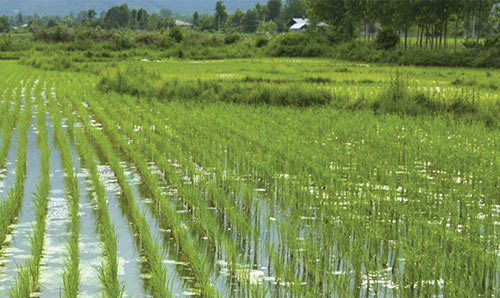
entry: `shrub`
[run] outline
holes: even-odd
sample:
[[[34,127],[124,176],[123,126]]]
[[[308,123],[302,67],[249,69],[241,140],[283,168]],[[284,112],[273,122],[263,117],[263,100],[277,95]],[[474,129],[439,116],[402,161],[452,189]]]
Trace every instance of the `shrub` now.
[[[400,37],[392,30],[388,29],[385,29],[378,33],[376,40],[377,48],[386,50],[393,49],[397,46],[400,40]]]
[[[113,36],[113,43],[115,47],[117,50],[121,50],[133,48],[135,44],[133,40],[129,34],[123,31],[117,31]]]
[[[270,56],[281,57],[315,57],[322,56],[328,52],[328,44],[325,37],[317,33],[302,33],[290,32],[274,38],[270,43],[269,50]]]
[[[174,40],[178,43],[179,43],[183,40],[184,36],[183,30],[179,28],[181,27],[175,26],[169,31],[168,35]]]
[[[266,46],[269,42],[269,39],[265,36],[260,36],[258,37],[257,38],[256,43],[256,47],[259,48]]]
[[[230,34],[226,34],[224,38],[224,44],[228,45],[229,44],[233,44],[237,42],[241,39],[240,35],[239,35],[236,33],[228,33]]]

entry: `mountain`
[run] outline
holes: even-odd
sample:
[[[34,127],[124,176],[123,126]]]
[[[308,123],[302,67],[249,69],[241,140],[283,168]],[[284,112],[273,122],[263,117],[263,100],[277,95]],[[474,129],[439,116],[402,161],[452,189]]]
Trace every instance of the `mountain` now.
[[[171,10],[175,13],[186,14],[192,14],[195,10],[201,13],[208,12],[213,13],[215,8],[216,0],[146,0],[142,1],[138,0],[88,0],[84,1],[78,0],[0,0],[0,15],[15,15],[20,12],[24,15],[31,15],[35,14],[42,15],[65,15],[72,12],[76,15],[79,11],[83,10],[94,9],[99,13],[110,8],[110,7],[127,3],[130,9],[137,8],[143,8],[151,12],[166,8]],[[224,3],[230,13],[238,8],[246,10],[255,6],[256,2],[266,3],[268,0],[225,0]]]

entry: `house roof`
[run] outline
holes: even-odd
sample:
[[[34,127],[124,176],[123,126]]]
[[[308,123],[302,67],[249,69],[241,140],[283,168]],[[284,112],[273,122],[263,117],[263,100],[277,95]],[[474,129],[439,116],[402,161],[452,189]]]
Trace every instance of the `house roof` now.
[[[175,20],[175,25],[178,26],[192,26],[192,24],[188,22],[186,22],[179,20]]]
[[[290,30],[300,30],[306,27],[310,24],[310,22],[308,18],[293,18],[288,24],[290,28]],[[320,27],[327,26],[329,25],[323,22],[321,22],[316,24],[316,26]]]
[[[289,28],[292,30],[298,30],[302,29],[308,25],[309,24],[305,22],[301,23],[303,22],[300,23],[296,23]]]
[[[294,21],[296,23],[309,23],[309,19],[307,18],[293,18],[292,21]]]

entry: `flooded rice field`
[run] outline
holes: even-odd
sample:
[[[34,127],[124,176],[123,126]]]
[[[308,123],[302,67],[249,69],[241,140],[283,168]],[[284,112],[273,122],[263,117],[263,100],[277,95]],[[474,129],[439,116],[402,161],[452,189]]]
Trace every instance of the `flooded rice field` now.
[[[479,123],[434,116],[379,115],[369,111],[341,111],[329,107],[297,108],[153,100],[96,91],[92,75],[36,71],[9,83],[0,96],[0,297],[17,297],[321,297],[376,297],[417,296],[432,297],[499,296],[500,212],[500,131]]]

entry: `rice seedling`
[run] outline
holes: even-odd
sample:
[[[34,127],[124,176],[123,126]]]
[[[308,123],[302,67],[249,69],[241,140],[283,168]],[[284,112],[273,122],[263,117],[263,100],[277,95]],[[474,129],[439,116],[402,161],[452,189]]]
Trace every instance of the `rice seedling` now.
[[[99,176],[96,165],[89,146],[81,131],[77,131],[76,136],[79,142],[78,147],[78,151],[87,169],[89,170],[92,184],[94,188],[96,201],[98,208],[98,227],[104,247],[104,254],[105,260],[99,269],[99,277],[104,289],[103,297],[123,297],[124,285],[119,283],[118,274],[117,241],[113,224],[111,223],[107,205],[105,191]]]
[[[21,114],[21,97],[17,96],[15,100],[15,104],[12,111],[8,115],[8,121],[4,122],[4,138],[2,138],[2,142],[9,139],[12,134],[15,123],[19,122],[18,132],[18,147],[17,158],[15,168],[15,181],[13,186],[9,192],[8,198],[1,202],[0,209],[1,220],[0,221],[0,247],[3,245],[9,229],[9,225],[14,222],[19,210],[24,191],[24,182],[26,171],[27,131],[31,122],[31,104],[28,100],[24,110]],[[4,163],[8,146],[2,144],[2,155],[0,155],[0,163]],[[19,116],[20,120],[16,120]]]
[[[34,201],[36,208],[36,221],[34,225],[33,232],[31,239],[31,258],[27,261],[25,265],[19,268],[18,275],[15,286],[12,287],[9,293],[9,297],[28,297],[38,291],[39,284],[40,262],[43,252],[47,210],[48,212],[48,199],[50,187],[50,180],[49,176],[50,170],[50,164],[49,160],[50,150],[48,143],[48,135],[46,127],[46,111],[43,103],[42,98],[39,94],[39,90],[35,89],[35,96],[37,109],[36,124],[38,131],[37,141],[40,148],[41,156],[40,155],[41,174],[37,192],[35,195]]]
[[[121,91],[113,87],[117,69],[124,69],[124,63],[116,62],[107,78],[87,73],[51,72],[52,80],[41,85],[57,87],[57,96],[49,94],[46,101],[65,175],[71,233],[64,273],[64,295],[78,295],[78,235],[78,183],[70,144],[76,148],[83,167],[87,168],[95,199],[96,227],[103,245],[104,258],[99,271],[103,297],[119,297],[125,294],[124,284],[120,283],[119,241],[107,202],[109,196],[100,167],[105,167],[115,181],[122,196],[117,196],[124,220],[129,223],[144,262],[140,265],[146,293],[156,297],[169,297],[179,294],[171,285],[177,276],[166,275],[171,262],[181,261],[195,288],[184,293],[207,296],[385,297],[400,296],[499,296],[498,257],[499,188],[498,129],[499,94],[482,70],[403,67],[398,74],[390,67],[314,59],[262,59],[215,62],[168,61],[160,63],[127,62],[131,75],[121,72]],[[32,81],[25,78],[48,75],[43,71],[28,75],[27,67],[8,64],[7,68],[20,73],[9,76],[0,72],[1,133],[0,162],[5,166],[12,136],[19,140],[15,179],[8,197],[1,202],[0,241],[5,248],[9,242],[5,240],[19,211],[18,199],[22,186],[24,148],[29,106],[20,98],[30,96]],[[11,297],[36,294],[44,241],[44,221],[49,172],[54,168],[47,158],[50,130],[43,127],[44,102],[36,88],[37,125],[42,171],[35,201],[36,219],[31,240],[31,257],[18,270],[17,284],[11,288]],[[267,94],[277,100],[297,85],[309,92],[329,93],[328,103],[311,106],[265,103]],[[264,93],[251,91],[262,84],[270,88]],[[111,88],[104,93],[98,86],[106,81]],[[250,104],[244,99],[250,95],[258,99]],[[151,98],[155,95],[170,95],[174,98]],[[91,69],[105,68],[100,62]],[[133,78],[131,74],[144,74],[142,78]],[[175,260],[166,260],[167,251]]]
[[[89,121],[84,119],[88,119],[84,110],[80,108],[77,110],[81,122],[87,134],[87,138],[92,139],[99,148],[101,152],[115,173],[119,183],[122,188],[123,198],[128,206],[127,215],[137,231],[140,237],[142,250],[148,262],[151,278],[151,289],[152,295],[159,297],[170,297],[171,293],[167,290],[167,279],[164,268],[162,266],[161,256],[162,252],[152,237],[145,219],[143,215],[135,205],[133,198],[133,194],[118,159],[114,154],[111,145],[102,134],[101,132],[89,126]]]
[[[178,194],[193,208],[197,210],[199,221],[203,223],[210,239],[215,241],[219,239],[223,244],[224,249],[226,253],[226,258],[229,263],[232,274],[240,279],[247,277],[240,273],[237,265],[243,263],[242,259],[238,257],[242,248],[234,245],[234,239],[227,233],[219,231],[218,224],[213,216],[206,212],[206,203],[202,203],[204,199],[195,194],[205,191],[208,195],[208,197],[225,218],[226,224],[240,236],[248,235],[254,238],[254,244],[260,235],[255,229],[249,217],[244,216],[244,213],[239,213],[237,209],[233,209],[233,204],[227,194],[221,191],[212,183],[203,179],[204,175],[194,169],[194,164],[190,158],[176,154],[178,151],[148,129],[142,129],[141,131],[147,139],[140,139],[133,131],[131,125],[123,122],[114,124],[109,123],[103,119],[104,127],[113,127],[119,124],[121,132],[122,130],[133,143],[129,145],[121,143],[123,148],[131,155],[133,155],[134,148],[138,148],[153,159],[163,173],[162,177],[165,177],[170,185],[176,189]],[[113,108],[107,108],[106,105],[100,105],[106,115],[106,119],[115,119],[115,121],[125,118],[134,120],[134,114],[128,114],[117,115]],[[169,153],[170,157],[185,167],[187,171],[179,173],[179,168],[175,168],[155,147],[162,148]],[[185,184],[185,175],[189,175],[192,183]],[[156,123],[160,136],[162,133],[162,125]],[[94,108],[97,114],[101,114],[91,102],[88,106]],[[227,178],[225,182],[231,181],[235,184],[235,181]],[[141,123],[139,120],[135,119],[134,123]],[[247,206],[247,210],[251,209],[251,206]],[[240,191],[235,188],[234,191]],[[130,146],[130,150],[126,148]]]
[[[158,183],[153,176],[151,176],[144,160],[139,155],[135,155],[134,158],[135,163],[138,167],[141,174],[148,187],[153,195],[153,197],[159,205],[162,212],[162,218],[168,222],[168,228],[171,228],[174,236],[179,242],[183,252],[187,255],[193,270],[198,279],[202,293],[208,296],[213,297],[218,295],[211,285],[204,266],[204,261],[197,253],[191,239],[189,239],[189,236],[182,227],[182,225],[178,218],[177,214],[171,209],[166,200],[163,200],[158,188]],[[121,137],[115,135],[110,138],[113,143],[118,142],[123,144],[124,139],[120,140]],[[100,117],[98,119],[106,129],[111,129],[111,128],[104,118]],[[111,132],[115,132],[113,129]]]

